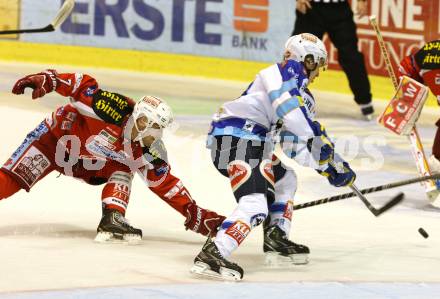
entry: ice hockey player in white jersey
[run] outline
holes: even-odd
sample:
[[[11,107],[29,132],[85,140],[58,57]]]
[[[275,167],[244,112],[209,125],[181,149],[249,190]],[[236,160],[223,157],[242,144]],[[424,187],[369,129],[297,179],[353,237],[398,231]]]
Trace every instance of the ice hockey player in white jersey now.
[[[214,240],[209,239],[195,259],[191,272],[197,275],[230,280],[241,280],[243,276],[243,268],[227,259],[245,239],[253,228],[264,222],[264,244],[263,249],[267,256],[284,258],[294,264],[307,263],[308,247],[292,242],[288,238],[290,232],[293,197],[296,190],[296,174],[273,155],[274,144],[279,143],[286,154],[302,165],[314,168],[334,186],[347,186],[353,183],[356,176],[347,163],[334,152],[334,145],[328,137],[323,126],[314,119],[314,100],[307,88],[308,84],[318,77],[320,69],[327,66],[327,54],[324,44],[316,36],[309,34],[300,34],[287,39],[282,63],[271,65],[257,74],[255,79],[238,99],[225,103],[214,117],[208,139],[208,144],[213,162],[219,172],[230,179],[231,187],[238,204],[235,210],[222,224]],[[275,126],[277,134],[273,133]]]

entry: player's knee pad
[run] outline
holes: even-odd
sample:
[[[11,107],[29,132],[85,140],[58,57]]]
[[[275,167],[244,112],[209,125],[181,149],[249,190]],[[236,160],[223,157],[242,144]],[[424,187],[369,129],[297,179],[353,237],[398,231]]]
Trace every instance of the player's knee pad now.
[[[125,213],[129,200],[131,191],[131,187],[133,176],[131,173],[121,171],[117,171],[112,174],[104,188],[102,192],[102,202],[104,207],[110,209],[118,209],[121,213]]]
[[[232,190],[237,201],[241,201],[242,198],[248,195],[255,194],[261,194],[267,197],[271,200],[273,196],[271,195],[269,190],[272,189],[271,185],[264,169],[263,161],[254,167],[251,167],[251,165],[244,161],[240,160],[234,160],[229,163],[227,170]]]

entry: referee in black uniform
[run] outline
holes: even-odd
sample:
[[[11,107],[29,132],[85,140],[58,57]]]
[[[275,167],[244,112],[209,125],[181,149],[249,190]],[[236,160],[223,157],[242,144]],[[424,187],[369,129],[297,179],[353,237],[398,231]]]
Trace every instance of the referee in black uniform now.
[[[369,80],[367,74],[363,54],[359,51],[357,46],[358,40],[356,32],[356,26],[353,19],[353,12],[347,0],[297,0],[296,5],[296,17],[295,26],[292,35],[308,32],[313,34],[321,39],[326,32],[330,39],[338,51],[338,59],[341,67],[345,73],[348,79],[350,87],[354,95],[354,100],[359,106],[364,117],[368,120],[372,120],[374,111],[372,103],[372,98]],[[366,0],[358,0],[357,5],[357,14],[362,17],[367,15],[367,4]]]

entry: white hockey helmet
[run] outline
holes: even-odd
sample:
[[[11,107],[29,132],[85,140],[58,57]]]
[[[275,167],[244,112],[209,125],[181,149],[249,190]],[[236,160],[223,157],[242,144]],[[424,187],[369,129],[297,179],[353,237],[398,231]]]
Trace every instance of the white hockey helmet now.
[[[327,52],[325,46],[321,40],[313,34],[307,33],[302,33],[291,37],[286,41],[285,46],[285,51],[284,55],[285,59],[291,59],[299,62],[303,62],[308,71],[312,71],[318,67],[321,68],[326,68],[328,63],[327,56]],[[314,67],[306,67],[311,65],[314,65]]]
[[[161,130],[169,126],[173,121],[173,115],[170,106],[166,104],[163,100],[157,97],[151,96],[144,96],[135,104],[132,116],[134,120],[134,124],[138,132],[138,135],[134,141],[138,141],[144,137],[150,135],[157,137],[161,137]],[[144,128],[139,128],[137,120],[143,116],[144,116],[149,120]],[[159,125],[160,128],[153,128],[154,123],[155,124]],[[154,131],[159,131],[155,133]]]

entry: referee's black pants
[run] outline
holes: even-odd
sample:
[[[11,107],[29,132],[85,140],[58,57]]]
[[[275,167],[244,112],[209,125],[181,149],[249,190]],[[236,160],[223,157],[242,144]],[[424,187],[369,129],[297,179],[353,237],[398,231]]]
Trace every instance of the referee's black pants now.
[[[347,1],[337,3],[319,3],[311,2],[313,9],[308,9],[305,15],[296,10],[296,18],[294,30],[292,35],[308,32],[313,34],[322,39],[324,33],[328,33],[330,39],[338,51],[338,60],[349,81],[349,85],[354,95],[354,100],[360,105],[370,104],[372,97],[363,55],[358,49],[357,45],[358,41],[356,31],[356,26],[353,19],[353,13]]]

